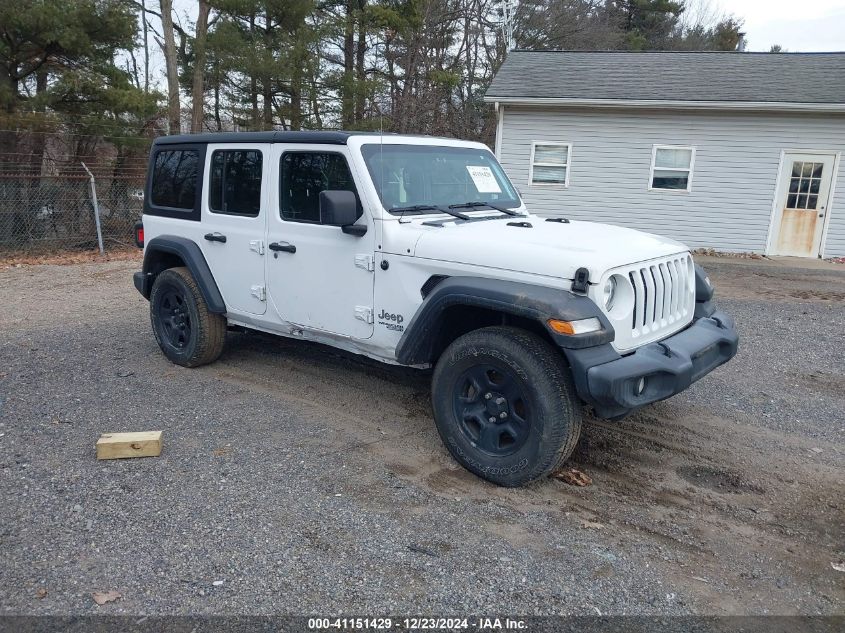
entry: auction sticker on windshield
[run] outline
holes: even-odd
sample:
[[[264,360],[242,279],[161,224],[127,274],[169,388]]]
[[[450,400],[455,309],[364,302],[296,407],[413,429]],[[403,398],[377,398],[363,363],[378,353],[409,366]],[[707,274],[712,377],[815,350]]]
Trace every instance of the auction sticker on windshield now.
[[[474,183],[476,188],[479,193],[501,193],[501,190],[496,180],[490,167],[484,166],[475,166],[467,165],[466,168]]]

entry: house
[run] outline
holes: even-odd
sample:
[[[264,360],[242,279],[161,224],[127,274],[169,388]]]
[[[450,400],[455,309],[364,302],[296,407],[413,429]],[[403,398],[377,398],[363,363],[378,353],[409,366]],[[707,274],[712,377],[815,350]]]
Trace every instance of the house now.
[[[694,247],[808,257],[845,257],[845,169],[840,158],[845,148],[845,53],[627,52],[511,51],[484,97],[495,106],[498,118],[495,151],[532,212],[618,224],[670,236]]]

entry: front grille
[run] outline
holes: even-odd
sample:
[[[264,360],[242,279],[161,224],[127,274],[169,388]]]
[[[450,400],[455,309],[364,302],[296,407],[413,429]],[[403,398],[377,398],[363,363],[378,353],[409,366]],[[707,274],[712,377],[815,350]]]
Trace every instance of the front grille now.
[[[653,334],[670,329],[679,322],[686,323],[694,306],[694,268],[689,253],[659,261],[649,262],[630,269],[628,275],[634,290],[634,308],[631,320],[631,338],[636,340],[644,337],[653,340]]]

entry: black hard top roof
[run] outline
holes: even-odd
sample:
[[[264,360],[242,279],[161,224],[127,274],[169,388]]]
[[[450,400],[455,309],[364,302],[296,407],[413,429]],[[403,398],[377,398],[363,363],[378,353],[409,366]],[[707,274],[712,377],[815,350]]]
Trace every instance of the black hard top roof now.
[[[363,134],[359,132],[337,131],[264,131],[262,132],[228,132],[165,136],[156,138],[153,143],[158,145],[173,144],[196,143],[243,143],[247,142],[260,143],[270,143],[277,142],[345,145],[349,137],[354,134]]]
[[[344,145],[352,135],[380,136],[379,131],[260,131],[258,132],[227,132],[162,136],[154,139],[154,145],[184,144],[189,143],[298,143]],[[415,134],[399,134],[386,132],[381,134],[386,137],[409,137],[452,140],[445,137]]]

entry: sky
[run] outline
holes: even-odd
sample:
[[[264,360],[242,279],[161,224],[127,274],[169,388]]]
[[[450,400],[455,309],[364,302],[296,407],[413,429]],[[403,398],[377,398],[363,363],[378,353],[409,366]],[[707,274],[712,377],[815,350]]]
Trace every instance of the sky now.
[[[778,44],[791,52],[845,51],[845,0],[726,0],[717,0],[711,3],[718,6],[721,11],[744,19],[747,45],[747,51],[768,51],[772,45]]]
[[[748,51],[768,51],[775,43],[792,52],[845,51],[845,0],[689,0],[690,10],[731,14],[744,19]],[[194,20],[196,16],[196,0],[174,0],[174,7],[183,24]]]

